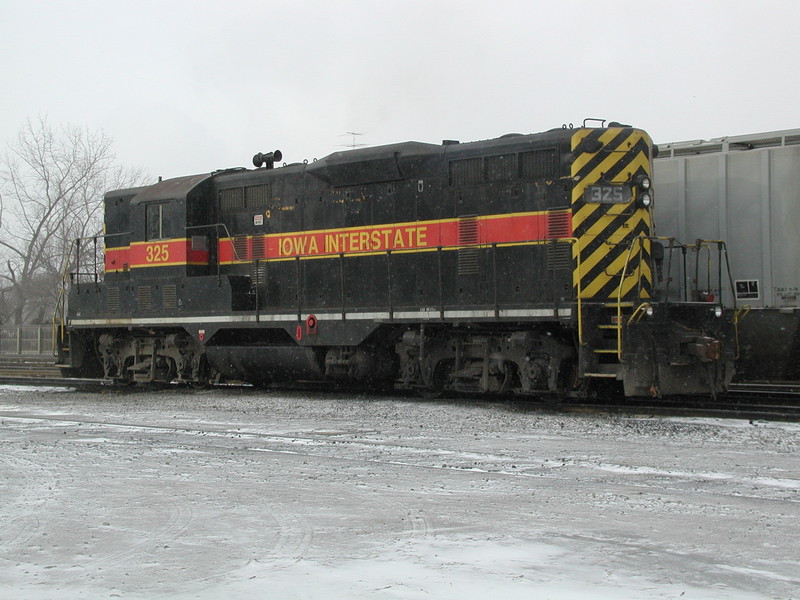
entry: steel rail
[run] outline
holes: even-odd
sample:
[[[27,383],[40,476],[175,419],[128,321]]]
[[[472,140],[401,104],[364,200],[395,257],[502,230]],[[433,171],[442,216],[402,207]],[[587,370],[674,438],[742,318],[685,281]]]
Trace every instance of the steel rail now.
[[[716,418],[800,422],[800,384],[791,383],[768,385],[762,384],[736,384],[736,389],[715,399],[691,397],[672,398],[668,399],[599,397],[594,400],[580,399],[553,400],[546,398],[507,396],[452,395],[459,402],[472,401],[481,403],[495,401],[498,405],[509,404],[528,410],[545,410],[568,413],[624,414],[633,416],[688,417],[712,417]],[[169,387],[172,384],[140,384],[132,387],[127,383],[121,383],[103,379],[82,379],[46,376],[23,375],[0,368],[0,385],[40,386],[73,388],[89,392],[113,389],[139,391]],[[353,398],[363,397],[363,393],[336,386],[310,385],[275,386],[264,390],[266,394],[271,391],[305,392],[311,390],[320,393],[330,392],[338,394],[352,392]],[[221,384],[213,387],[220,390],[235,388],[253,387],[245,384]],[[425,401],[403,392],[390,391],[374,393],[405,396],[411,400]],[[439,400],[447,401],[447,395]]]

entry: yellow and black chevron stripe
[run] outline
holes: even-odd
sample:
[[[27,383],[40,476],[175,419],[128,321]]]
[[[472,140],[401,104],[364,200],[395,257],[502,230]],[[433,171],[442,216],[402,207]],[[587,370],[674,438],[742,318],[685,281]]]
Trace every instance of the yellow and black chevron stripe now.
[[[623,204],[604,204],[585,201],[584,192],[590,184],[621,184],[632,185],[638,174],[651,175],[650,150],[652,143],[648,135],[641,130],[625,127],[605,129],[579,129],[573,135],[571,144],[574,158],[571,169],[573,183],[572,200],[573,236],[578,240],[573,253],[581,253],[574,275],[574,283],[582,298],[601,301],[618,299],[623,269],[625,273],[621,299],[631,301],[640,298],[649,298],[652,290],[652,276],[649,239],[634,241],[634,237],[651,235],[651,213],[635,203],[637,192],[635,188],[630,202]]]

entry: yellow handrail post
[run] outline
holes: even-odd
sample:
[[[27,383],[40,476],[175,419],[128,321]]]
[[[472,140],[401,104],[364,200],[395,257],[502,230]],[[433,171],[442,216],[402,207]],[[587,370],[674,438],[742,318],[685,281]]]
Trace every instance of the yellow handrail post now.
[[[583,334],[582,311],[582,298],[581,275],[581,263],[579,242],[578,238],[573,237],[571,238],[562,238],[557,241],[569,242],[572,246],[574,251],[577,247],[577,249],[574,253],[576,260],[576,270],[577,276],[574,278],[576,282],[577,311],[578,315],[577,323],[578,329],[578,337],[579,345],[583,346]]]
[[[622,302],[624,282],[626,277],[628,264],[629,264],[633,255],[634,247],[638,241],[641,247],[641,240],[645,237],[641,234],[632,239],[630,243],[627,256],[620,275],[620,282],[617,291],[616,303],[617,315],[617,352],[618,360],[622,361]]]
[[[740,356],[739,331],[739,322],[745,318],[748,315],[752,308],[751,305],[745,305],[735,311],[733,320],[734,326],[735,337],[736,347],[736,353],[735,358],[738,360]]]
[[[61,271],[61,282],[52,320],[52,343],[53,353],[57,356],[59,347],[63,344],[65,333],[65,323],[66,297],[67,280],[69,276],[69,266],[73,248],[78,240],[73,240],[66,255]]]

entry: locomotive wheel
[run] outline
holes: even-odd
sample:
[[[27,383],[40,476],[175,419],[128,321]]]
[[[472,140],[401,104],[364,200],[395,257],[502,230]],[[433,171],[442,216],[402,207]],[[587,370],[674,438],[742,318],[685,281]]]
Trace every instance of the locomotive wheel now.
[[[266,389],[270,387],[272,381],[269,377],[257,378],[254,377],[247,380],[247,382],[251,384],[254,388],[261,389]]]
[[[449,369],[447,362],[441,361],[435,367],[430,386],[418,388],[418,392],[421,397],[425,399],[432,400],[440,398],[443,395]]]
[[[430,400],[440,399],[443,394],[443,390],[439,389],[437,390],[433,388],[419,388],[418,393],[423,399]]]
[[[82,378],[86,376],[82,374],[82,369],[78,368],[61,367],[59,370],[62,377],[67,378]]]

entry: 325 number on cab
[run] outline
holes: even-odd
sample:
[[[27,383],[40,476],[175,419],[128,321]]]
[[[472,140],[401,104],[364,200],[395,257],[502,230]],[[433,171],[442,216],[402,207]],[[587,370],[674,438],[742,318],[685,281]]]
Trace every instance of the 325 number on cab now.
[[[146,254],[145,259],[147,263],[157,263],[168,262],[170,256],[168,244],[151,244],[146,246]]]

